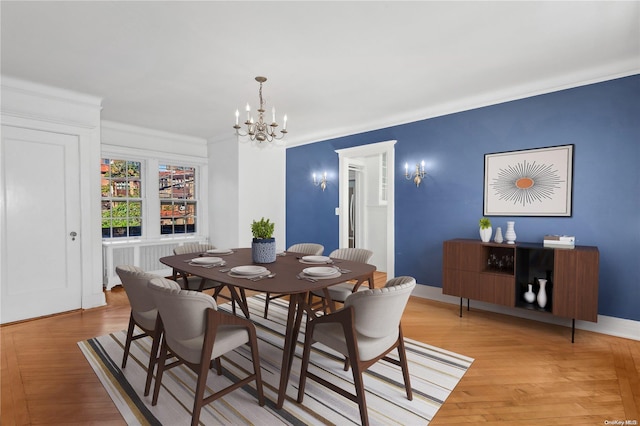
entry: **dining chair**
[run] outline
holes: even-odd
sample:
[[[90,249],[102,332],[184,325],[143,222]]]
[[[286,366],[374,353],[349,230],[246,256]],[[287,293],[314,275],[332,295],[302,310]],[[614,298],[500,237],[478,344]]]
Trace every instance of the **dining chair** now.
[[[299,243],[291,246],[287,249],[288,252],[292,252],[299,253],[306,255],[322,255],[324,251],[324,246],[320,244],[316,243]],[[285,296],[283,295],[278,295],[272,296],[270,292],[266,292],[265,299],[264,318],[267,318],[269,303],[271,300]]]
[[[192,275],[178,270],[174,268],[172,279],[177,282],[183,282],[182,289],[201,291],[213,289],[213,298],[217,300],[218,297],[228,300],[232,303],[232,310],[235,315],[236,309],[235,300],[231,297],[226,296],[221,293],[225,286],[224,284],[211,280]],[[173,249],[175,255],[194,253],[200,254],[216,248],[215,245],[199,243],[185,243],[182,245],[178,246]],[[243,304],[245,309],[243,311],[249,313],[245,290],[240,289],[240,300],[238,302]]]
[[[414,277],[403,276],[390,279],[383,288],[369,289],[352,294],[346,299],[344,308],[329,314],[312,319],[307,323],[297,401],[303,403],[306,380],[308,378],[334,391],[359,405],[362,426],[369,424],[363,377],[363,373],[372,365],[381,359],[400,367],[402,371],[407,398],[412,401],[412,392],[401,324],[401,319],[410,295],[416,284]],[[345,356],[344,371],[351,367],[356,393],[351,393],[336,384],[326,380],[309,371],[309,361],[312,344],[319,342]],[[387,355],[396,348],[398,352],[398,360]]]
[[[131,265],[120,265],[116,267],[116,272],[120,278],[131,307],[129,323],[127,332],[122,363],[122,368],[125,369],[132,341],[148,336],[152,338],[152,347],[149,356],[144,394],[146,397],[149,393],[150,387],[152,379],[154,367],[157,361],[159,342],[161,338],[161,331],[158,330],[156,324],[158,311],[147,286],[148,281],[153,278],[160,278],[157,276],[146,272],[141,268]],[[134,336],[134,330],[137,326],[142,332]]]
[[[331,258],[351,261],[363,263],[368,263],[374,253],[370,250],[361,248],[341,248],[333,251],[329,256]],[[363,287],[353,282],[344,282],[328,287],[327,289],[331,297],[332,301],[344,303],[347,297],[354,292],[366,290],[368,287]],[[322,301],[322,309],[326,312],[328,307],[325,298],[323,290],[314,290],[309,295],[309,306],[313,306],[313,296],[320,297]]]
[[[149,280],[148,285],[160,317],[159,326],[164,334],[161,345],[156,378],[152,400],[153,407],[157,404],[164,371],[182,364],[193,370],[197,377],[192,415],[192,425],[198,425],[202,407],[233,391],[255,380],[258,403],[261,407],[265,404],[261,375],[256,330],[252,322],[246,319],[219,311],[215,300],[200,292],[181,289],[179,285],[174,281],[159,277]],[[224,388],[205,397],[208,373],[215,365],[217,374],[222,375],[221,356],[245,344],[250,347],[253,369],[252,373]],[[169,350],[178,360],[167,365],[166,360]]]

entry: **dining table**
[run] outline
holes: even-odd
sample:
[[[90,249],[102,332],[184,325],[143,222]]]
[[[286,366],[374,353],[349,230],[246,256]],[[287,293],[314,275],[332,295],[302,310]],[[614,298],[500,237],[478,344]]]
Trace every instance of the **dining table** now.
[[[331,299],[328,287],[347,281],[354,281],[354,289],[366,283],[369,288],[374,288],[374,274],[376,267],[370,264],[318,256],[310,257],[302,253],[290,252],[279,253],[273,263],[259,264],[253,262],[251,248],[234,248],[226,250],[216,250],[212,253],[206,252],[175,255],[159,258],[160,262],[176,270],[222,283],[228,287],[232,297],[242,308],[243,304],[237,290],[246,290],[276,294],[289,295],[289,303],[278,394],[276,408],[280,409],[283,407],[300,328],[303,317],[312,318],[317,314],[309,304],[309,294],[314,291],[322,290],[330,311],[335,311],[335,304]],[[209,262],[201,258],[218,257],[220,262]],[[334,268],[334,273],[327,268]],[[244,312],[248,318],[250,313]],[[251,271],[257,272],[252,276]]]

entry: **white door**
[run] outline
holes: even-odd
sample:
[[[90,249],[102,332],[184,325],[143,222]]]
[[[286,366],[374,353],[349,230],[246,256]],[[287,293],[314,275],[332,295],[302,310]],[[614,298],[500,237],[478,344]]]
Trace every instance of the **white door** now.
[[[80,223],[79,144],[76,136],[8,126],[2,126],[2,136],[0,150],[2,200],[1,257],[1,299],[0,322],[5,323],[81,308],[81,249],[79,235]]]

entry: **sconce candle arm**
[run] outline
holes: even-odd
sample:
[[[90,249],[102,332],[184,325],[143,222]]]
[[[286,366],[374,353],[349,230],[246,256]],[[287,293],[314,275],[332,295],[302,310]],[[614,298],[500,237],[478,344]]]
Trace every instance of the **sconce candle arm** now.
[[[418,187],[426,175],[425,170],[425,163],[423,160],[420,164],[416,164],[416,168],[414,173],[409,173],[408,163],[405,163],[405,178],[408,180],[413,180],[417,187]]]
[[[325,190],[327,185],[327,172],[325,171],[322,176],[322,180],[318,180],[316,176],[316,173],[313,173],[313,182],[315,186],[320,186],[320,187],[324,193]]]

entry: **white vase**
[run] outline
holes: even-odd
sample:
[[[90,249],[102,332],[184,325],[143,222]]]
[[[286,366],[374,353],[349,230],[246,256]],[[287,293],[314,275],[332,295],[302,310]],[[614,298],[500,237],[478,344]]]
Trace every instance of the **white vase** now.
[[[487,227],[489,228],[483,228],[485,229],[480,228],[479,231],[482,243],[483,242],[489,242],[491,238],[492,234],[492,227]]]
[[[503,242],[503,238],[502,234],[501,227],[497,227],[494,239],[494,242],[498,243],[502,243]]]
[[[516,240],[516,235],[514,227],[516,222],[512,221],[507,221],[507,229],[505,233],[505,237],[507,242],[507,244],[514,244]]]
[[[528,291],[523,294],[524,298],[528,303],[532,303],[536,300],[536,296],[534,292],[532,290],[532,284],[528,284]]]
[[[540,307],[540,308],[544,308],[546,306],[547,302],[546,286],[547,280],[545,279],[538,279],[538,282],[540,287],[537,296],[537,302]]]

